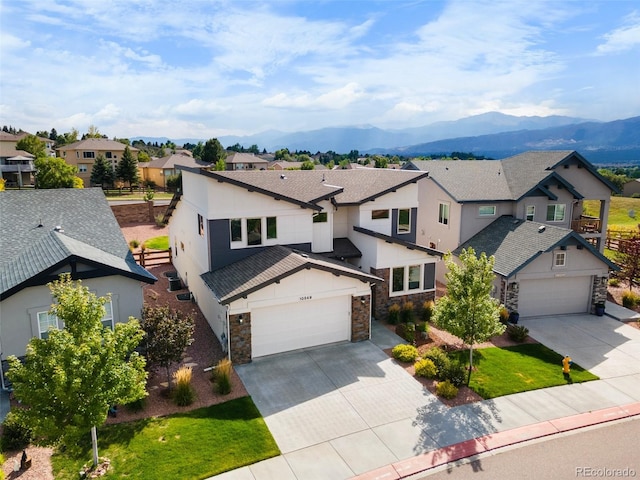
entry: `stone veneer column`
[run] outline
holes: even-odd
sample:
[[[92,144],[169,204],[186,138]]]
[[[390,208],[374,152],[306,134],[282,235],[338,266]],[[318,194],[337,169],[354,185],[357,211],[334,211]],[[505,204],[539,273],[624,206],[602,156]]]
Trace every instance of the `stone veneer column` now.
[[[607,298],[608,276],[594,276],[593,279],[591,303],[590,309],[591,313],[595,313],[595,305],[598,303],[605,303]]]
[[[513,283],[508,283],[507,287],[506,298],[505,306],[509,312],[517,311],[518,309],[519,285],[520,284],[516,282],[511,282]]]
[[[242,314],[234,314],[229,316],[230,344],[230,355],[232,362],[236,365],[250,363],[252,359],[251,340],[251,313],[244,313]],[[242,323],[240,323],[240,316],[242,316]]]
[[[381,269],[370,268],[370,273],[384,280],[384,282],[376,283],[373,287],[375,291],[375,304],[372,311],[374,317],[378,320],[386,319],[389,303],[389,290],[390,270],[389,268]]]
[[[368,340],[370,336],[370,328],[371,296],[369,295],[351,297],[351,341],[354,342]]]

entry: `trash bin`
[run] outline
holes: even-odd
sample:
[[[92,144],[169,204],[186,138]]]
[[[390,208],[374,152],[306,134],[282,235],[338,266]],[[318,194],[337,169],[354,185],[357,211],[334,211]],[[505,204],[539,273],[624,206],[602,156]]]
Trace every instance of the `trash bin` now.
[[[182,288],[181,282],[179,278],[175,277],[176,278],[169,278],[169,291],[174,291],[181,290]]]

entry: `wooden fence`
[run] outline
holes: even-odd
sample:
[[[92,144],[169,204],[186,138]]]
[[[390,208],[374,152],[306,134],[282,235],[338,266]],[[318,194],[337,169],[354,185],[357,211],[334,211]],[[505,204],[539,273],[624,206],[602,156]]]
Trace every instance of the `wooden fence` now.
[[[621,230],[607,230],[605,248],[616,251],[624,251],[626,245],[629,241],[629,239],[638,233],[637,231]]]
[[[164,264],[171,263],[172,259],[171,249],[165,250],[152,250],[147,249],[136,252],[133,252],[133,256],[137,263],[144,267],[154,266]]]

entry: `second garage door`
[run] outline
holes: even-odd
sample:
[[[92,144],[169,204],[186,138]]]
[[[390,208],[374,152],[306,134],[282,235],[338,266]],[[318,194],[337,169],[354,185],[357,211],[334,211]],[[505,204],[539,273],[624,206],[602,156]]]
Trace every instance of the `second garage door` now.
[[[326,344],[350,339],[350,324],[351,296],[346,295],[317,300],[302,300],[297,303],[253,309],[252,314],[252,357],[257,357],[314,346]]]
[[[588,312],[591,295],[591,284],[592,280],[590,276],[583,277],[564,277],[548,279],[524,280],[520,281],[518,310],[521,316],[530,316],[581,313]]]

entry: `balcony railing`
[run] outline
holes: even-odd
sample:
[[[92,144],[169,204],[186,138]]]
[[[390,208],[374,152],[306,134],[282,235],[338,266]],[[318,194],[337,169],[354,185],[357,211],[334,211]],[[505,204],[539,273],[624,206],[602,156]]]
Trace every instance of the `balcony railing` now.
[[[583,234],[595,234],[602,233],[602,223],[599,218],[582,216],[579,220],[575,220],[571,222],[571,226],[572,230],[578,233]]]

